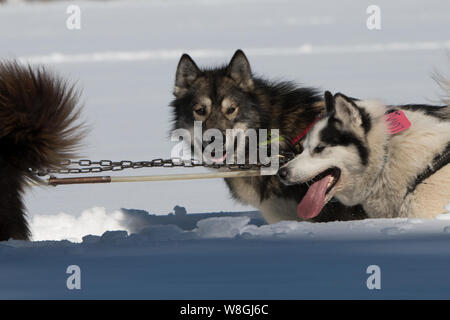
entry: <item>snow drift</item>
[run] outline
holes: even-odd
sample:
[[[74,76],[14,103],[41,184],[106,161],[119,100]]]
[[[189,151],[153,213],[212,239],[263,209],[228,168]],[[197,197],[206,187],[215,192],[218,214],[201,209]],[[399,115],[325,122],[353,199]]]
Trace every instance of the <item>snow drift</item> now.
[[[30,223],[34,241],[50,240],[68,240],[72,242],[82,242],[83,236],[88,236],[90,243],[95,242],[93,239],[101,240],[103,235],[116,231],[125,231],[123,241],[132,238],[142,238],[155,240],[196,239],[229,238],[241,237],[246,238],[305,238],[324,239],[339,238],[360,239],[371,238],[382,239],[388,236],[410,237],[443,233],[450,233],[450,203],[443,209],[443,213],[432,220],[410,219],[403,218],[393,219],[368,219],[360,221],[346,222],[318,223],[286,221],[270,225],[265,224],[260,214],[255,211],[226,213],[228,212],[197,214],[187,214],[184,208],[176,206],[183,213],[178,212],[167,215],[151,215],[144,210],[124,209],[107,213],[105,208],[96,207],[83,211],[79,216],[75,216],[61,212],[55,215],[37,215],[33,217]]]

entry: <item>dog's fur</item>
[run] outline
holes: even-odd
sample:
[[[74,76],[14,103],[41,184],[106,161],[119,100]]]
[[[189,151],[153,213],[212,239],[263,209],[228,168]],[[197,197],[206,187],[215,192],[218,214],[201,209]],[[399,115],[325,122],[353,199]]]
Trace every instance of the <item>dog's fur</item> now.
[[[174,93],[175,97],[172,103],[174,118],[173,129],[184,128],[191,131],[195,120],[202,121],[203,129],[216,128],[222,131],[235,128],[246,129],[279,129],[283,139],[280,143],[280,151],[292,151],[291,141],[301,133],[324,109],[324,104],[316,89],[299,87],[290,82],[271,82],[252,75],[250,64],[242,51],[238,49],[227,66],[201,70],[186,53],[181,57],[176,73]],[[241,202],[258,208],[270,224],[281,220],[298,220],[296,212],[297,203],[301,200],[307,189],[306,185],[284,186],[276,176],[224,179],[233,197]],[[348,208],[335,201],[328,204],[316,221],[343,220],[360,219],[366,217],[360,207]]]
[[[79,109],[77,105],[78,95],[73,88],[57,77],[42,69],[23,66],[15,62],[2,62],[0,66],[0,212],[0,241],[11,239],[29,240],[30,232],[27,225],[22,195],[28,181],[37,181],[37,177],[31,173],[30,168],[39,170],[60,168],[62,160],[70,158],[78,145],[84,133],[81,123],[78,123]]]
[[[346,205],[361,204],[370,218],[410,217],[431,218],[444,211],[444,206],[450,199],[450,167],[448,154],[450,143],[450,106],[409,105],[389,108],[377,101],[357,101],[339,93],[333,97],[328,91],[326,98],[327,115],[316,124],[304,141],[304,151],[281,169],[284,181],[288,183],[301,183],[312,180],[317,183],[317,177],[323,177],[322,173],[331,168],[340,170],[340,174],[334,175],[334,184],[328,185],[325,201],[334,196]],[[402,110],[412,124],[410,128],[395,134],[390,134],[385,112],[389,111]],[[428,170],[433,173],[422,181],[418,178]],[[438,159],[447,159],[438,164]]]

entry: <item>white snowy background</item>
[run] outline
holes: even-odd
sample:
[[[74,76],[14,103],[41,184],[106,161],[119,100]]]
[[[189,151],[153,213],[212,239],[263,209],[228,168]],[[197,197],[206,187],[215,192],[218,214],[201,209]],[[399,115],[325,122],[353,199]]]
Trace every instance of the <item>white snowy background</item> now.
[[[371,298],[450,298],[450,212],[450,206],[435,220],[399,219],[320,224],[285,222],[274,225],[261,225],[258,213],[233,201],[221,180],[191,181],[31,188],[25,195],[34,242],[11,241],[0,243],[0,298]],[[0,6],[0,57],[44,64],[75,83],[83,90],[84,116],[91,128],[82,157],[98,160],[145,160],[170,157],[170,100],[176,65],[182,53],[187,51],[201,66],[227,63],[238,47],[246,52],[255,73],[271,78],[289,80],[362,98],[378,98],[389,104],[412,103],[438,103],[440,91],[430,77],[433,70],[448,73],[450,41],[450,3],[443,1],[336,1],[168,0],[124,1],[82,1],[39,3],[10,2]],[[371,291],[366,288],[366,267],[374,263],[382,269],[382,290]],[[66,289],[66,267],[72,264],[80,265],[82,272],[82,289],[73,291]],[[382,30],[371,31],[366,28],[366,9],[371,3],[381,7]],[[81,30],[66,29],[67,8],[71,3],[81,7]],[[157,217],[170,213],[175,205],[185,206],[189,213],[228,212],[220,214]],[[123,174],[160,174],[169,171],[186,173],[186,169],[147,169]]]

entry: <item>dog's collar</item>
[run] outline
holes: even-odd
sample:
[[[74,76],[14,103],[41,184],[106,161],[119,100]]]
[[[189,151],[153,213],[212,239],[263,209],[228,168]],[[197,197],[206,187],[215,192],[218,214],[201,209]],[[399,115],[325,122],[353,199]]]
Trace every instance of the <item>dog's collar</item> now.
[[[385,168],[388,161],[389,155],[389,147],[390,137],[391,136],[387,135],[386,140],[383,146],[383,152],[384,150],[383,158],[383,162],[375,177],[373,181],[372,188],[370,188],[370,190],[374,190],[373,186],[374,186],[376,182],[383,172]]]
[[[323,114],[321,113],[302,131],[299,135],[292,139],[291,144],[291,146],[295,146],[298,143],[303,140],[303,139],[311,129],[323,116]]]
[[[388,160],[389,154],[390,133],[386,132],[386,138],[385,142],[383,146],[383,162],[374,178],[371,190],[374,190],[373,186],[374,186],[376,182],[383,172],[386,166]],[[386,116],[399,110],[393,107],[387,110],[384,114]]]

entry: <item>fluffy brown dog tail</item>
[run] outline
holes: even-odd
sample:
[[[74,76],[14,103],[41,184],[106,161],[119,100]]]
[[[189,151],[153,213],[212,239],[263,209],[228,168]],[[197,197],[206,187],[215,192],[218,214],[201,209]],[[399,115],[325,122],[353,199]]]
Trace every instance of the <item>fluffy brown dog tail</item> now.
[[[28,180],[36,180],[30,169],[60,168],[63,160],[73,157],[84,133],[83,125],[79,123],[78,93],[62,79],[46,71],[42,68],[33,68],[29,66],[23,66],[16,62],[2,62],[0,66],[0,241],[12,238],[17,239],[29,239],[30,234],[26,220],[22,194]]]

